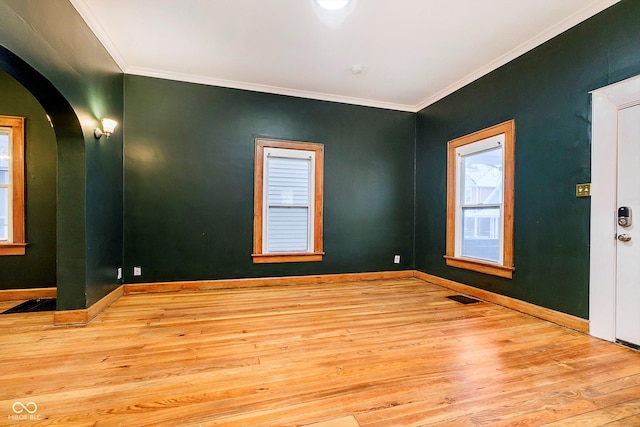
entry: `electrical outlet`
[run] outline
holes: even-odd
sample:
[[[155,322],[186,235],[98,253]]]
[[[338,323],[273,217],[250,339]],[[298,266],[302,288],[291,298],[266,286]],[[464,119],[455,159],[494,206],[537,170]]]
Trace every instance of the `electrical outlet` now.
[[[395,255],[394,258],[394,262],[395,264],[399,264],[400,262],[400,255]]]
[[[121,280],[122,278],[122,267],[119,267],[117,270],[117,280]]]
[[[133,275],[136,276],[142,276],[142,268],[138,266],[133,268]]]

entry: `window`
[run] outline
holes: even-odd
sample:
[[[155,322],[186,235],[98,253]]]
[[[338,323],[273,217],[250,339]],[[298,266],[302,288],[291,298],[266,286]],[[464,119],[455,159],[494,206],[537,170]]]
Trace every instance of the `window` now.
[[[515,122],[512,120],[448,142],[447,213],[446,265],[503,277],[511,278],[514,270],[513,261],[513,234]]]
[[[18,117],[0,116],[0,255],[24,255],[26,246],[25,239],[24,208],[25,204],[24,189],[24,118]]]
[[[256,139],[255,148],[254,221],[254,245],[252,257],[254,263],[269,263],[321,261],[324,254],[322,240],[323,184],[323,166],[324,148],[323,144],[261,139]]]

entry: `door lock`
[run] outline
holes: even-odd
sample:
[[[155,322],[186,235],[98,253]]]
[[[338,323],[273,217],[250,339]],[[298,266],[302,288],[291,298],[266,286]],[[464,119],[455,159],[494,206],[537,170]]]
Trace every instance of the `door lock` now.
[[[627,242],[631,241],[632,237],[629,235],[625,234],[621,234],[617,236],[617,239],[622,242]]]
[[[632,225],[631,212],[631,208],[626,206],[623,206],[618,209],[618,224],[623,227],[629,227]]]

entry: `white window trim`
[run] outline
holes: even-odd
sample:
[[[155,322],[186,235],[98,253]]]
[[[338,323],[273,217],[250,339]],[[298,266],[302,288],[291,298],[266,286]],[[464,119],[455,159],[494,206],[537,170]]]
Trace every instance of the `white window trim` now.
[[[277,254],[282,252],[268,251],[269,235],[268,222],[269,218],[268,187],[269,186],[268,179],[268,158],[275,157],[290,159],[299,159],[310,160],[309,183],[309,199],[306,205],[308,209],[307,218],[307,250],[301,253],[308,253],[313,251],[314,233],[314,205],[313,201],[315,197],[315,161],[316,157],[313,151],[289,149],[267,147],[264,150],[264,159],[263,166],[264,170],[263,189],[263,243],[262,254]]]
[[[13,128],[10,127],[0,126],[0,134],[8,136],[8,150],[9,154],[8,171],[9,183],[7,184],[0,183],[0,188],[6,188],[8,196],[7,199],[7,215],[6,220],[8,228],[7,239],[4,240],[0,239],[0,244],[13,244],[13,191],[14,184],[13,181],[13,162],[14,160],[12,155],[13,149]]]
[[[456,238],[455,251],[455,257],[462,257],[462,249],[464,232],[463,215],[464,208],[472,209],[476,208],[480,209],[485,208],[498,208],[500,212],[500,229],[504,230],[504,200],[498,204],[486,204],[478,203],[478,197],[475,203],[464,203],[464,197],[465,179],[464,158],[471,155],[498,148],[502,150],[502,158],[505,159],[504,146],[505,134],[500,134],[465,145],[456,148],[457,169],[458,173],[456,185],[456,227],[455,234]],[[468,257],[480,261],[502,265],[504,260],[504,235],[500,232],[499,247],[499,257],[498,261],[489,260],[481,258]],[[504,194],[504,175],[501,184],[503,189],[502,194]],[[475,234],[477,234],[477,224],[476,222]],[[476,197],[480,190],[476,189]]]

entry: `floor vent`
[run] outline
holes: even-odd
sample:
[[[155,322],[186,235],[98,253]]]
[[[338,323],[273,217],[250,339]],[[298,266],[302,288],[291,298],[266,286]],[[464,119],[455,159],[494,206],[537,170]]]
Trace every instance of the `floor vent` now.
[[[455,295],[451,296],[448,296],[447,298],[465,305],[468,304],[472,304],[479,303],[482,301],[473,298],[462,295]]]
[[[56,310],[56,301],[55,297],[50,299],[34,299],[26,301],[5,311],[0,314],[25,313],[33,312],[54,311]]]

